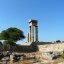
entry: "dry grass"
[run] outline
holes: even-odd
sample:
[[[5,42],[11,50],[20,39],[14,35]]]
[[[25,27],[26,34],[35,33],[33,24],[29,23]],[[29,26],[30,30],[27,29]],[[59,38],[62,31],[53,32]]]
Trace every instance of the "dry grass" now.
[[[43,63],[40,64],[43,64],[57,64],[64,61],[64,59],[60,58],[53,60],[48,60],[44,59],[43,58],[41,62],[43,62]],[[6,63],[8,64],[34,64],[34,61],[32,60],[24,60],[22,61],[14,62],[10,61]],[[38,63],[39,63],[39,64],[41,63],[40,62],[35,62]]]
[[[24,60],[24,61],[12,62],[14,61],[10,61],[6,64],[34,64],[29,60]]]

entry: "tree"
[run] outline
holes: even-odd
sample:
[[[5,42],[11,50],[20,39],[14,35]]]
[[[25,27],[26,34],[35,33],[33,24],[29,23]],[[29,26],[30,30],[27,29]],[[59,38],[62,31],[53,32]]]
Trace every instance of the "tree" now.
[[[9,36],[9,34],[5,31],[7,30],[3,30],[0,34],[0,40],[8,40]]]
[[[17,45],[11,40],[6,40],[2,43],[5,45]]]
[[[55,42],[59,43],[62,41],[58,40]]]
[[[3,31],[0,33],[0,38],[1,40],[7,40],[5,42],[10,42],[10,41],[17,42],[18,40],[21,40],[25,38],[24,34],[23,34],[23,31],[17,28],[14,27],[11,27],[7,29],[2,31]],[[8,40],[8,41],[7,41]]]

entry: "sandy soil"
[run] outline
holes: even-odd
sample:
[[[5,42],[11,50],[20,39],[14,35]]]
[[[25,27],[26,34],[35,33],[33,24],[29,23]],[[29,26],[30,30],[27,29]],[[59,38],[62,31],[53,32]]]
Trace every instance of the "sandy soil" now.
[[[27,60],[20,61],[16,62],[12,62],[12,61],[7,62],[7,64],[62,64],[63,61],[63,64],[64,64],[64,59],[60,58],[59,58],[55,60],[49,60],[43,59],[40,61]]]

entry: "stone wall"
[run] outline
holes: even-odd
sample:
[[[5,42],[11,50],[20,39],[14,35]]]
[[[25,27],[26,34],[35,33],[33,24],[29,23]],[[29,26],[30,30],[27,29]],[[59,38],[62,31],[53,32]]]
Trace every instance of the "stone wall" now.
[[[56,51],[60,52],[64,50],[64,43],[51,43],[53,44],[48,44],[38,45],[39,51],[42,52],[47,52],[52,51]]]
[[[21,45],[13,45],[15,46],[9,45],[0,45],[0,53],[1,51],[5,51],[18,52],[26,53],[31,52],[36,52],[38,49],[37,45],[33,43],[32,44],[28,46],[24,45],[25,46]]]
[[[64,43],[51,43],[47,44],[42,44],[38,45],[39,53],[41,53],[41,57],[47,59],[54,59],[52,58],[56,57],[61,54],[61,53],[64,49]]]

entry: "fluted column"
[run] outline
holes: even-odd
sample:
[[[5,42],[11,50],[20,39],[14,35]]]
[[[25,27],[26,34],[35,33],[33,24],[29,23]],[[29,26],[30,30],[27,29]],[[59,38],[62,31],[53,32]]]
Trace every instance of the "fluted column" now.
[[[28,34],[28,43],[29,41],[29,32]]]
[[[31,42],[31,26],[29,26],[29,42]]]
[[[34,42],[34,26],[31,26],[31,42]]]
[[[38,42],[38,26],[35,26],[36,32],[36,42]]]

